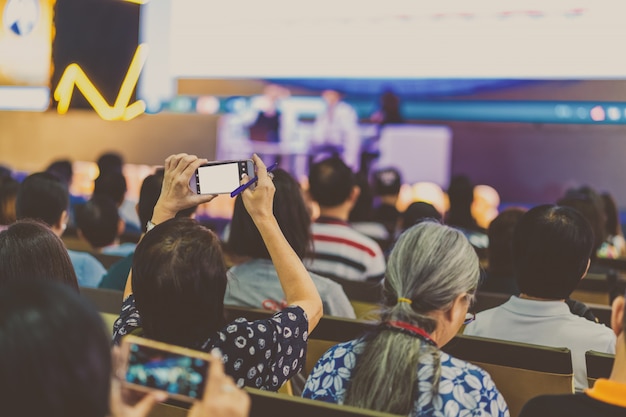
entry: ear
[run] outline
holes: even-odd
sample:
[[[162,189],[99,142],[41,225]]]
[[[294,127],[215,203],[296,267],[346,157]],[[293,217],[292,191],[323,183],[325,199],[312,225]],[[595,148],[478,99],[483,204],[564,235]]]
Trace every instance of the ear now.
[[[349,199],[353,204],[355,203],[359,196],[361,191],[360,187],[355,185],[352,190],[350,194]]]
[[[117,237],[121,236],[124,233],[126,226],[125,222],[121,217],[118,221],[117,233]]]
[[[451,307],[446,312],[446,319],[453,323],[460,323],[462,324],[465,319],[465,315],[467,311],[467,293],[462,293],[456,297],[452,303]]]
[[[53,225],[52,224],[52,228],[60,233],[59,236],[62,235],[66,228],[69,220],[69,215],[67,210],[64,210],[61,215],[57,223]]]
[[[585,271],[581,277],[581,280],[586,277],[587,274],[589,270],[591,261],[589,258],[587,266]]]
[[[623,322],[624,316],[625,300],[623,296],[619,296],[614,299],[612,306],[611,321],[611,327],[618,338],[623,330]]]

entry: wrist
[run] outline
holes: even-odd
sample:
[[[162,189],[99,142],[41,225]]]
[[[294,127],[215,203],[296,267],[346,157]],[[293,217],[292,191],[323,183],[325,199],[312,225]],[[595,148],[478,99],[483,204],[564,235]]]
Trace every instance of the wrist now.
[[[176,210],[173,210],[158,202],[157,203],[154,208],[153,213],[151,220],[155,225],[162,223],[176,216],[177,212]]]

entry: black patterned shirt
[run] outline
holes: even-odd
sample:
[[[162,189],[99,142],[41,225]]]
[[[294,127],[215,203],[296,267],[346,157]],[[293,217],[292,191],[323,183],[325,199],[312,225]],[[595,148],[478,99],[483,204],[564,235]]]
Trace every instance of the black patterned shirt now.
[[[290,306],[267,319],[250,322],[243,318],[236,319],[201,344],[201,350],[209,352],[217,348],[222,355],[226,374],[231,376],[239,387],[246,386],[274,391],[278,390],[284,383],[302,369],[306,355],[308,332],[308,319],[303,309],[298,306]],[[120,315],[114,324],[113,342],[118,345],[123,336],[131,333],[136,334],[141,332],[141,318],[136,308],[132,293],[123,303]]]

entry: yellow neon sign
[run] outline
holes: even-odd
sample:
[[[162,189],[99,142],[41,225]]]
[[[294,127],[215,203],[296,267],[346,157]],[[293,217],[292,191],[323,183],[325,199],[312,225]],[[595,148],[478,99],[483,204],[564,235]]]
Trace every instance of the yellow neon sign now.
[[[129,66],[127,73],[122,83],[116,99],[114,105],[110,106],[79,65],[75,63],[69,65],[64,72],[54,92],[54,97],[58,102],[57,110],[59,114],[67,114],[75,86],[84,96],[101,118],[105,120],[130,120],[145,112],[145,104],[141,99],[129,105],[132,93],[137,83],[148,54],[148,48],[146,44],[139,44]]]

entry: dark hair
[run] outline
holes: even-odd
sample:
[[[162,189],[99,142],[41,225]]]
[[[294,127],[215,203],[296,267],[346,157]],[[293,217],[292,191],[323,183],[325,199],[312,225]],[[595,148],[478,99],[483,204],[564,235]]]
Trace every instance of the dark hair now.
[[[154,208],[160,196],[164,175],[164,169],[161,168],[156,170],[154,174],[148,176],[144,179],[141,187],[137,209],[143,232],[146,232],[146,226],[148,221],[152,219]],[[176,214],[176,217],[191,217],[195,212],[198,206],[197,205],[180,211]]]
[[[142,324],[146,337],[165,342],[197,349],[213,333],[224,325],[223,301],[227,282],[225,266],[219,240],[213,232],[191,219],[185,218],[174,218],[160,224],[145,235],[136,248],[133,258],[132,288],[136,301],[137,309],[141,312]]]
[[[58,281],[68,285],[78,291],[77,277],[67,251],[62,241],[45,224],[31,220],[19,220],[0,233],[0,287],[15,281],[43,281],[47,280]]]
[[[396,124],[403,123],[404,119],[401,112],[400,105],[400,100],[398,96],[391,90],[387,90],[381,95],[380,102],[380,110],[383,116],[383,118],[380,124],[382,125],[387,124]]]
[[[425,202],[417,202],[411,203],[407,209],[401,214],[402,230],[403,231],[420,222],[427,219],[432,219],[440,223],[442,219],[441,215],[433,205]]]
[[[60,180],[68,186],[71,184],[73,175],[73,169],[71,161],[66,159],[58,160],[53,162],[47,167],[45,171],[54,175]]]
[[[522,208],[512,207],[504,210],[491,222],[488,228],[488,236],[489,240],[488,253],[488,266],[489,272],[493,274],[512,277],[513,275],[513,257],[512,248],[513,234],[516,226],[526,210]]]
[[[356,184],[356,179],[354,174],[350,168],[346,165],[340,157],[333,156],[311,166],[308,177],[311,197],[321,206],[332,207],[340,205],[347,200]]]
[[[93,248],[101,248],[113,244],[118,235],[118,227],[120,219],[116,203],[110,198],[104,195],[94,195],[88,202],[81,204],[75,206],[75,218],[77,227],[85,238]]]
[[[0,179],[0,225],[7,225],[16,221],[16,198],[19,184],[16,180],[9,176],[2,176]]]
[[[576,210],[569,207],[550,205],[542,205],[532,209],[523,215],[515,229],[513,239],[513,253],[514,271],[520,292],[536,297],[556,299],[567,298],[576,287],[585,272],[592,252],[594,239],[592,229],[588,221]]]
[[[581,188],[569,190],[564,197],[557,201],[557,205],[570,207],[575,209],[581,213],[587,220],[591,226],[594,234],[594,245],[591,259],[595,259],[597,251],[607,239],[605,224],[606,218],[604,211],[604,205],[599,195],[594,191],[588,187],[581,187]]]
[[[374,196],[366,175],[357,174],[355,177],[356,179],[356,184],[360,190],[359,194],[349,214],[349,222],[369,222],[373,221],[373,212]]]
[[[127,184],[124,175],[120,172],[111,172],[99,176],[94,182],[94,188],[93,195],[103,195],[108,197],[114,201],[118,206],[121,205],[124,200],[127,189]]]
[[[69,195],[67,187],[56,177],[53,174],[42,172],[29,175],[20,185],[18,191],[16,201],[16,213],[18,219],[30,218],[40,220],[51,226],[59,222],[64,211],[68,210],[69,202]]]
[[[467,230],[480,231],[481,229],[477,224],[471,213],[471,208],[474,198],[473,196],[474,186],[468,177],[463,175],[457,175],[452,178],[448,190],[448,194],[450,206],[444,222],[450,226],[462,228]]]
[[[75,292],[60,284],[49,282],[14,282],[0,289],[0,387],[0,400],[4,416],[34,416],[65,417],[69,416],[104,417],[108,415],[111,372],[110,340],[99,313],[84,299]]]
[[[123,158],[120,153],[114,152],[108,152],[103,154],[98,158],[97,163],[99,170],[99,176],[101,176],[112,172],[117,173],[122,173],[123,165],[124,163]]]
[[[394,168],[385,168],[387,169],[382,169],[375,172],[373,178],[373,189],[376,195],[380,196],[391,195],[397,195],[400,191],[402,183],[402,178],[400,172]]]
[[[273,211],[280,227],[290,245],[302,260],[311,246],[310,217],[307,210],[299,183],[287,172],[281,169],[273,171],[276,191],[274,195]],[[228,251],[238,255],[256,258],[271,259],[261,236],[252,219],[245,208],[241,196],[236,199],[227,246]]]
[[[613,197],[610,193],[606,192],[599,195],[603,199],[606,220],[605,227],[606,233],[611,236],[622,236],[622,231],[620,222],[619,211],[617,205]]]

